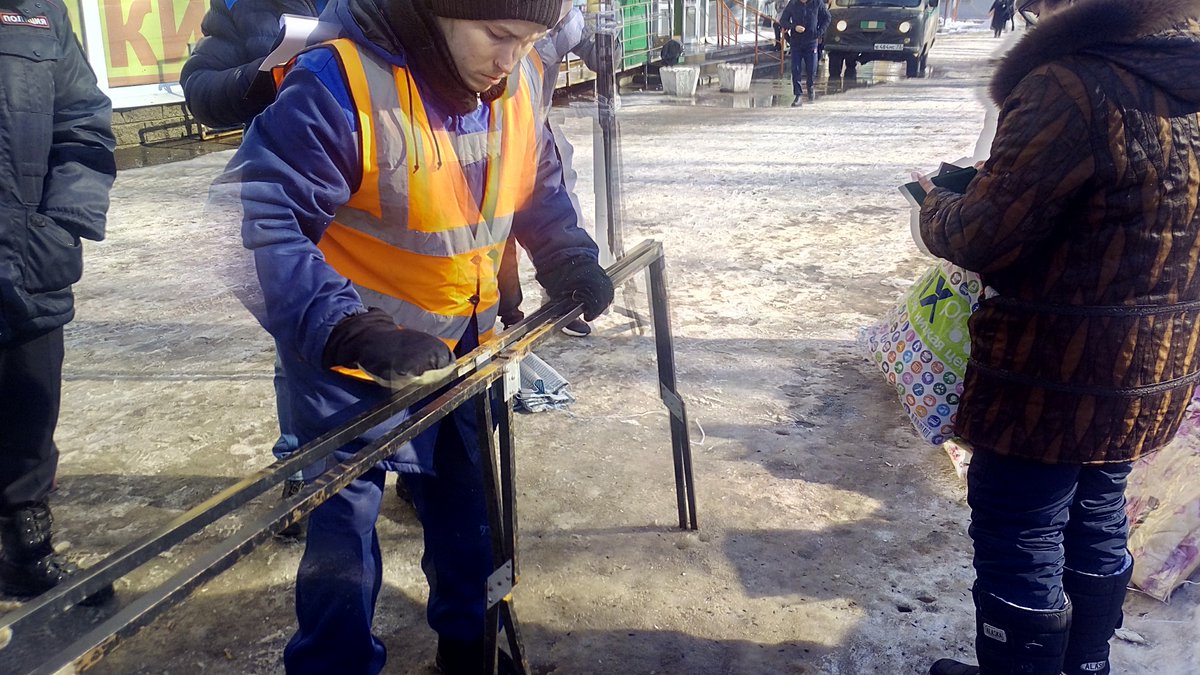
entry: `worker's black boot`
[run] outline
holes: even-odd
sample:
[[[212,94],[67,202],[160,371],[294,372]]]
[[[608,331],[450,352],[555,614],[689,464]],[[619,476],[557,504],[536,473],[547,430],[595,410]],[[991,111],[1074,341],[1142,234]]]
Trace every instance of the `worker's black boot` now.
[[[1073,605],[1073,617],[1062,671],[1068,675],[1108,675],[1111,671],[1109,660],[1109,642],[1115,631],[1121,624],[1123,616],[1122,609],[1127,587],[1132,577],[1133,566],[1131,561],[1124,571],[1112,576],[1097,576],[1066,569],[1063,576],[1064,588]]]
[[[32,503],[20,507],[0,517],[0,544],[2,551],[0,558],[0,591],[9,596],[19,598],[30,598],[49,591],[70,575],[77,572],[76,567],[54,552],[51,541],[53,518],[48,505],[44,503]],[[99,604],[112,597],[113,587],[109,586],[87,599],[84,604]]]
[[[929,670],[930,675],[1060,675],[1072,620],[1072,608],[1069,597],[1065,609],[1052,611],[1026,609],[1012,605],[990,594],[975,589],[977,634],[976,639],[976,653],[980,665],[976,667],[950,659],[940,659]]]

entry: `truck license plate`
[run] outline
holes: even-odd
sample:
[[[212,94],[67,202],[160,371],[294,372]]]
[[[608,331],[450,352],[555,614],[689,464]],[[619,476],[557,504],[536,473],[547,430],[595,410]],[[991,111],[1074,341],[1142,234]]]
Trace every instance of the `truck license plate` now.
[[[876,43],[873,48],[878,51],[903,51],[903,44],[885,43]]]

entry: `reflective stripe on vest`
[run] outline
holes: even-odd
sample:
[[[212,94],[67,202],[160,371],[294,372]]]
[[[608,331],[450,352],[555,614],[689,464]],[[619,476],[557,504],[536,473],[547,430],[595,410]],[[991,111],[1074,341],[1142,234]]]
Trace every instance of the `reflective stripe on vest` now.
[[[365,305],[387,310],[401,326],[427,332],[454,346],[468,327],[472,315],[477,316],[481,342],[491,337],[498,309],[497,271],[515,213],[531,201],[537,170],[541,71],[536,59],[526,58],[509,79],[506,94],[490,105],[488,133],[458,135],[431,125],[416,84],[406,69],[390,65],[344,38],[325,43],[336,50],[358,115],[362,179],[357,190],[337,212],[318,245],[330,265],[353,283]],[[462,168],[462,161],[487,160],[485,188],[481,206],[473,195]]]

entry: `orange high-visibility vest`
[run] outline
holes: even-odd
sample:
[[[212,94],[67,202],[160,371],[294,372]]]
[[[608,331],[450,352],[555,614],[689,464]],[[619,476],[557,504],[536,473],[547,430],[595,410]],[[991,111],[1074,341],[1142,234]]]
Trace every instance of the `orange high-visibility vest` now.
[[[510,77],[505,95],[490,104],[490,124],[487,133],[457,134],[432,126],[416,85],[407,69],[391,65],[346,38],[325,43],[336,51],[357,112],[362,181],[347,203],[338,209],[318,245],[330,266],[353,283],[365,306],[381,308],[391,314],[398,325],[432,334],[453,347],[476,315],[481,343],[491,338],[498,311],[497,271],[515,213],[530,202],[537,173],[541,69],[539,61],[527,57]],[[482,205],[472,194],[461,164],[487,159],[487,172]]]

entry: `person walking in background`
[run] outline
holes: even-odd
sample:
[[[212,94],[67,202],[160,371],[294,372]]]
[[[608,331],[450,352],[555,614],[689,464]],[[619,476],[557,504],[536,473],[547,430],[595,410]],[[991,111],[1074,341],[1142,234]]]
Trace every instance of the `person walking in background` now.
[[[818,63],[818,40],[823,35],[831,20],[831,15],[824,0],[790,0],[780,18],[780,23],[789,36],[789,45],[791,52],[791,69],[794,99],[791,105],[798,106],[806,86],[810,100],[815,98],[814,84]]]
[[[991,27],[993,31],[994,37],[1000,37],[1009,21],[1009,17],[1008,13],[1010,5],[1010,0],[994,0],[990,8],[991,18]]]
[[[455,360],[493,337],[498,308],[497,266],[511,232],[530,253],[540,282],[556,299],[570,297],[583,304],[585,320],[599,315],[613,300],[613,285],[599,265],[596,243],[577,225],[552,139],[545,131],[541,65],[528,51],[567,11],[562,0],[333,0],[322,16],[341,37],[302,52],[286,70],[276,102],[254,119],[221,184],[241,197],[243,243],[251,251],[266,310],[260,319],[279,345],[295,430],[302,444],[327,433],[415,378],[446,376]],[[430,584],[427,621],[437,636],[437,666],[448,675],[476,675],[484,670],[486,582],[494,570],[479,447],[475,409],[460,407],[313,510],[296,582],[297,629],[284,651],[284,668],[295,673],[379,673],[386,662],[386,648],[372,630],[384,562],[376,530],[386,470],[399,471],[410,489],[424,534],[423,566]],[[340,462],[404,420],[403,412],[334,453]]]
[[[48,501],[58,464],[58,452],[53,439],[60,410],[65,325],[75,317],[72,285],[82,277],[83,265],[81,239],[97,241],[104,239],[110,190],[116,174],[110,100],[102,93],[73,30],[65,6],[57,0],[16,0],[5,3],[7,11],[0,25],[0,82],[0,184],[4,185],[0,198],[0,551],[0,590],[19,599],[38,595],[58,585],[73,569],[55,551],[52,544],[53,518]]]
[[[1132,572],[1124,492],[1132,461],[1165,445],[1177,431],[1200,374],[1200,268],[1200,187],[1200,37],[1198,0],[1032,0],[1019,9],[1037,22],[998,65],[989,91],[1002,112],[990,156],[963,195],[935,187],[924,177],[921,236],[931,253],[979,274],[999,295],[982,301],[969,322],[971,350],[954,431],[975,450],[968,472],[969,531],[974,547],[977,667],[944,658],[930,668],[932,675],[1023,673],[1041,675],[1109,674],[1109,641],[1122,619],[1122,605]]]

